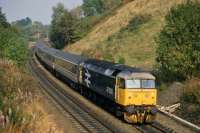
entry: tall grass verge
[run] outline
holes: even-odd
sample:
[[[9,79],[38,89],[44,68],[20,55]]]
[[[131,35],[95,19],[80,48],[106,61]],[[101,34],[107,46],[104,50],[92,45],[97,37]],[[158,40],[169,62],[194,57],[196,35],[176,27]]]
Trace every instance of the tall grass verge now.
[[[51,123],[51,118],[46,114],[40,99],[37,92],[37,85],[33,78],[26,73],[27,72],[22,72],[13,62],[6,60],[4,60],[0,59],[0,132],[5,133],[14,133],[31,132],[36,133],[40,132],[45,133],[50,132],[54,132],[56,131],[54,127],[56,126]]]

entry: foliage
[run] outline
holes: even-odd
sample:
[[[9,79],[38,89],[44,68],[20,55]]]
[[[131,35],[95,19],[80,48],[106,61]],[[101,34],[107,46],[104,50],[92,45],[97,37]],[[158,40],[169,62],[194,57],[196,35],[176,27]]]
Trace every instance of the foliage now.
[[[85,16],[94,16],[104,13],[106,11],[111,10],[111,9],[116,7],[120,5],[123,2],[120,0],[83,0],[83,3],[82,8]]]
[[[2,13],[1,8],[0,9],[0,25],[4,27],[4,28],[8,28],[10,25],[7,21],[5,16],[6,15]]]
[[[38,39],[42,39],[47,37],[48,31],[49,30],[47,25],[43,25],[41,22],[35,21],[33,23],[31,19],[27,17],[27,18],[15,21],[16,22],[12,22],[12,26],[16,28],[20,33],[21,31],[22,36],[29,41],[37,41]]]
[[[83,5],[72,10],[71,12],[74,17],[77,18],[75,22],[74,28],[75,26],[75,31],[76,37],[77,37],[75,41],[79,40],[84,37],[87,33],[89,33],[94,26],[105,18],[109,15],[114,12],[114,9],[120,5],[122,4],[121,0],[84,0],[83,3]]]
[[[75,29],[75,33],[77,37],[75,41],[76,41],[82,38],[89,33],[89,32],[95,24],[99,22],[99,20],[103,17],[99,16],[88,16],[90,17],[85,17],[78,20],[77,19],[74,25]]]
[[[109,54],[104,54],[103,56],[103,60],[105,60],[111,62],[115,62],[112,54],[108,53]]]
[[[47,113],[43,102],[41,102],[42,98],[38,92],[37,90],[38,86],[37,82],[36,82],[32,76],[30,76],[30,73],[22,72],[12,61],[4,60],[0,59],[0,132],[3,133],[23,133],[25,132],[30,133],[30,132],[34,133],[38,133],[38,132],[42,133],[57,132],[61,132],[54,121],[48,113]],[[54,127],[53,129],[51,128]]]
[[[113,11],[111,10],[117,7],[122,3],[121,0],[84,0],[82,6],[79,6],[71,10],[70,12],[66,9],[65,9],[64,5],[60,3],[55,7],[53,8],[53,12],[51,25],[50,32],[50,38],[53,43],[55,48],[61,49],[66,45],[68,45],[83,38],[92,28],[95,25]]]
[[[157,63],[157,67],[161,78],[166,81],[181,80],[195,76],[199,73],[200,57],[200,35],[199,37],[200,31],[200,13],[199,15],[200,9],[200,3],[198,2],[188,2],[185,4],[183,4],[176,7],[173,7],[170,12],[165,18],[166,20],[166,24],[159,34],[157,41],[158,45],[157,52],[157,57],[156,59]]]
[[[199,111],[200,109],[200,80],[196,78],[193,78],[191,79],[187,81],[186,80],[186,84],[184,88],[184,92],[182,97],[181,98],[181,107],[179,112],[178,113],[186,119],[194,123],[199,123],[200,121]]]
[[[24,65],[26,61],[28,54],[28,49],[27,45],[25,41],[21,36],[21,34],[17,32],[14,28],[10,26],[8,27],[4,26],[5,23],[9,23],[3,19],[1,19],[0,24],[3,23],[3,25],[0,25],[0,58],[7,58],[13,60],[16,64],[20,65]],[[2,14],[1,11],[0,14]]]
[[[186,82],[186,85],[184,89],[184,93],[182,99],[182,101],[187,103],[198,104],[200,107],[200,80],[194,78]]]
[[[83,18],[83,13],[82,6],[78,6],[70,10],[71,15],[78,20],[82,18]]]
[[[146,14],[144,15],[136,15],[129,23],[126,27],[121,29],[121,31],[128,30],[126,31],[132,32],[136,31],[140,26],[148,22],[151,18],[151,16]]]
[[[17,23],[15,24],[21,27],[27,26],[32,24],[32,20],[28,17],[24,18],[26,19],[17,20],[17,21],[13,23]]]
[[[118,61],[118,63],[123,64],[125,64],[125,58],[121,56],[119,56]]]
[[[84,11],[84,15],[87,16],[95,16],[95,15],[103,13],[104,10],[102,1],[100,0],[83,0],[83,6],[82,7]]]
[[[0,91],[0,101],[4,101],[2,102],[0,102],[0,115],[1,119],[0,126],[0,130],[2,130],[3,125],[10,125],[21,126],[21,125],[23,122],[23,120],[25,125],[26,121],[24,121],[25,115],[21,108],[24,103],[27,96],[25,96],[25,92],[26,94],[28,90],[25,91],[26,87],[24,83],[27,81],[23,79],[22,79],[21,75],[14,65],[10,62],[5,60],[0,60],[0,64],[1,68],[0,71],[2,72],[0,76],[0,86],[1,84]],[[3,117],[6,120],[2,121]],[[24,88],[22,88],[22,85],[24,85]]]
[[[2,58],[6,58],[10,59],[14,61],[19,65],[23,65],[27,62],[26,61],[28,54],[28,48],[26,43],[24,39],[21,38],[19,34],[14,32],[12,29],[8,29],[0,28],[0,57]]]
[[[76,38],[74,31],[74,19],[70,12],[66,9],[65,9],[63,4],[59,3],[56,7],[53,8],[53,13],[54,11],[52,18],[51,28],[50,33],[50,37],[51,41],[56,45],[53,47],[60,49],[64,47],[64,46],[69,44],[73,42]]]

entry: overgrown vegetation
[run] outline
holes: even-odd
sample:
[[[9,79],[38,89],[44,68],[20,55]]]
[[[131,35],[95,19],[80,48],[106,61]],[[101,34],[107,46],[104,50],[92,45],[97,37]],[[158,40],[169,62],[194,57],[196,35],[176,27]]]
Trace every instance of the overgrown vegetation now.
[[[30,120],[29,116],[24,112],[24,106],[29,104],[33,97],[31,94],[34,89],[33,88],[31,89],[29,85],[29,82],[26,82],[30,79],[27,76],[25,77],[20,73],[14,65],[14,64],[6,60],[0,60],[0,72],[1,70],[0,79],[0,120],[1,118],[0,127],[0,131],[5,130],[5,131],[12,127],[18,129],[23,126],[22,125],[26,127]]]
[[[89,33],[85,37],[71,45],[67,46],[65,49],[65,51],[73,52],[74,53],[87,55],[91,57],[100,57],[100,59],[113,60],[118,63],[120,57],[125,58],[125,64],[132,66],[139,67],[144,67],[152,70],[155,63],[155,59],[156,55],[155,53],[157,44],[154,39],[160,31],[165,24],[164,17],[169,11],[169,10],[173,5],[177,5],[183,2],[185,0],[170,0],[172,1],[164,0],[161,3],[157,0],[151,0],[153,1],[145,0],[136,0],[123,5],[119,7],[121,8],[116,8],[112,13],[112,14],[103,19],[91,29]],[[143,21],[143,17],[147,19],[144,23],[140,25],[137,29],[133,28],[135,30],[127,30],[126,28],[130,21],[138,17],[138,20],[133,22],[136,23]],[[104,56],[104,54],[108,54],[108,56]],[[122,34],[117,34],[120,32]],[[124,31],[122,32],[122,28]],[[111,54],[111,58],[109,57]]]
[[[192,2],[189,1],[185,4],[183,4],[172,8],[170,12],[166,17],[166,24],[165,26],[160,33],[157,41],[158,45],[157,52],[157,69],[158,67],[160,77],[165,81],[184,80],[193,76],[199,76],[200,56],[200,35],[199,37],[200,31],[200,13],[199,15],[200,9],[200,3],[198,2]]]
[[[35,42],[39,39],[42,39],[47,38],[49,30],[49,26],[45,25],[44,25],[40,22],[36,21],[32,22],[32,20],[28,17],[27,17],[24,19],[18,20],[14,22],[12,22],[12,26],[13,26],[21,33],[22,37],[29,41],[31,41]]]
[[[184,93],[181,100],[181,111],[178,111],[178,114],[182,115],[185,118],[199,125],[200,123],[200,118],[199,114],[200,106],[200,80],[196,78],[194,78],[192,79],[187,81],[185,86],[184,89]]]
[[[75,21],[71,13],[66,9],[65,9],[63,4],[59,3],[56,7],[53,8],[53,12],[54,12],[52,16],[52,21],[50,34],[50,38],[53,43],[55,48],[62,49],[64,46],[69,44],[73,42],[76,38],[74,26],[73,26]]]
[[[117,7],[118,6],[121,4],[122,4],[122,0],[83,0],[83,4],[82,7],[84,15],[84,16],[88,17],[89,16],[94,16],[105,13],[105,12]]]
[[[134,32],[139,28],[140,28],[141,25],[147,23],[149,20],[150,22],[151,16],[146,14],[147,15],[139,15],[135,16],[132,20],[130,20],[129,24],[124,28],[122,28],[118,34],[119,34],[126,31],[130,32]]]
[[[200,9],[200,3],[197,1],[187,1],[186,3],[173,7],[169,13],[165,18],[166,22],[157,39],[158,47],[156,52],[157,56],[156,60],[157,62],[156,66],[158,73],[157,78],[162,81],[169,83],[176,81],[182,81],[182,82],[186,80],[184,90],[184,92],[180,101],[181,103],[181,109],[176,113],[196,124],[200,123],[199,111],[200,109],[200,82],[199,78],[200,66],[200,35],[199,37],[200,31],[200,13],[199,15]]]
[[[6,58],[12,60],[17,64],[20,65],[24,65],[26,62],[28,54],[28,49],[27,42],[22,38],[20,33],[13,28],[7,21],[4,14],[0,11],[0,46],[0,58]]]
[[[41,132],[46,133],[58,131],[58,130],[52,120],[49,116],[45,111],[38,92],[37,91],[37,83],[28,73],[24,72],[21,71],[12,61],[4,60],[0,59],[0,132],[5,133],[18,133],[29,132],[36,133]]]
[[[121,51],[127,47],[128,44],[130,48],[132,42],[127,39],[133,39],[135,35],[137,35],[141,27],[145,25],[146,24],[151,24],[151,16],[146,14],[144,15],[138,15],[131,19],[129,23],[126,27],[120,29],[120,31],[116,33],[111,36],[109,36],[107,40],[103,41],[102,43],[96,44],[96,46],[95,48],[82,53],[84,55],[91,56],[89,57],[97,58],[113,62],[124,64],[128,64],[133,63],[130,59],[126,62],[127,57],[126,54],[128,53],[119,52]],[[136,57],[138,57],[138,60],[144,61],[145,59],[146,58],[148,60],[146,57],[141,57],[141,54],[132,54],[132,53],[129,55],[131,59],[134,55],[134,59]],[[131,50],[134,52],[135,50],[139,51],[139,48],[135,49],[134,50],[132,46]],[[133,36],[132,38],[127,38],[130,37]],[[150,55],[149,57],[151,57]]]
[[[123,4],[122,0],[84,0],[83,3],[83,5],[79,7],[74,9],[73,11],[78,10],[80,11],[79,16],[76,16],[76,20],[75,25],[76,28],[75,31],[78,37],[76,41],[80,40],[82,38],[88,34],[94,26],[104,19],[105,18],[113,13],[115,9],[121,5]]]
[[[123,38],[126,38],[126,36],[129,36],[133,34],[137,34],[138,31],[137,30],[144,24],[148,22],[149,22],[151,17],[148,15],[140,15],[136,16],[131,20],[127,26],[123,28],[118,32],[109,37],[104,43],[106,43],[103,45],[105,45],[103,49],[102,48],[103,58],[105,60],[109,60],[108,58],[104,58],[108,56],[111,57],[108,55],[113,55],[114,61],[115,62],[119,63],[123,63],[123,65],[126,61],[124,57],[123,58],[124,54],[119,52],[119,50],[126,46],[125,45],[123,41]],[[97,44],[100,45],[102,44]],[[136,56],[138,55],[133,55]],[[119,53],[121,54],[118,54]]]
[[[28,54],[28,44],[26,40],[19,30],[14,26],[8,23],[4,14],[0,11],[0,132],[7,133],[14,133],[31,132],[35,133],[42,132],[46,133],[49,132],[54,132],[57,130],[55,125],[44,110],[40,97],[38,97],[37,84],[27,71],[25,67],[27,62]],[[22,27],[28,23],[29,23],[29,18],[27,21],[23,21]]]
[[[60,3],[55,7],[53,9],[54,13],[52,17],[53,19],[51,25],[50,40],[56,45],[53,47],[60,49],[74,42],[79,40],[85,36],[97,23],[113,12],[114,9],[118,7],[122,4],[122,0],[83,0],[83,5],[73,9],[69,11],[65,9],[64,5]]]

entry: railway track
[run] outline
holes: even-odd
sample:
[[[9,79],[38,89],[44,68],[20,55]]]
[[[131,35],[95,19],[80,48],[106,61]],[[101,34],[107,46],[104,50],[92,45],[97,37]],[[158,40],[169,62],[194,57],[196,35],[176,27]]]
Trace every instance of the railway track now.
[[[65,90],[64,90],[59,87],[57,87],[57,85],[42,74],[43,73],[42,71],[37,64],[38,62],[34,61],[37,59],[32,59],[29,63],[29,68],[32,74],[37,78],[47,94],[68,114],[67,116],[75,126],[80,132],[106,132],[106,133],[119,131],[120,132],[124,131],[122,130],[117,130],[110,127],[109,123],[103,123],[95,118],[86,111],[84,111],[88,109],[82,109],[84,108],[79,102],[79,105],[75,99],[69,95],[66,95]],[[136,125],[132,127],[136,128],[139,131],[145,133],[170,133],[175,132],[174,130],[166,127],[162,125],[157,122],[156,122],[152,124],[142,125]],[[132,132],[136,132],[134,131],[132,130]]]
[[[138,126],[140,125],[135,126],[137,129],[143,133],[175,133],[175,131],[174,130],[160,124],[161,123],[155,122],[151,124],[142,125]]]
[[[31,72],[39,81],[40,83],[43,87],[48,95],[50,95],[56,103],[58,103],[67,114],[69,114],[68,117],[70,116],[70,119],[73,124],[76,128],[78,130],[81,132],[102,132],[100,133],[104,132],[106,133],[113,132],[112,129],[108,129],[110,128],[104,125],[104,124],[97,120],[93,117],[87,112],[85,111],[75,102],[68,96],[64,93],[56,86],[50,81],[43,76],[38,70],[39,69],[35,68],[35,65],[32,60],[29,65]]]

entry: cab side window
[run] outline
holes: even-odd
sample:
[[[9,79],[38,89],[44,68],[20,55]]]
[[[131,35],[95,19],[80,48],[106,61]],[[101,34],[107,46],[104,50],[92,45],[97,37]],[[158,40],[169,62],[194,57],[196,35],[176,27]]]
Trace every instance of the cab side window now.
[[[118,85],[119,83],[119,88],[120,88],[124,89],[125,87],[125,80],[120,78],[119,81]]]

